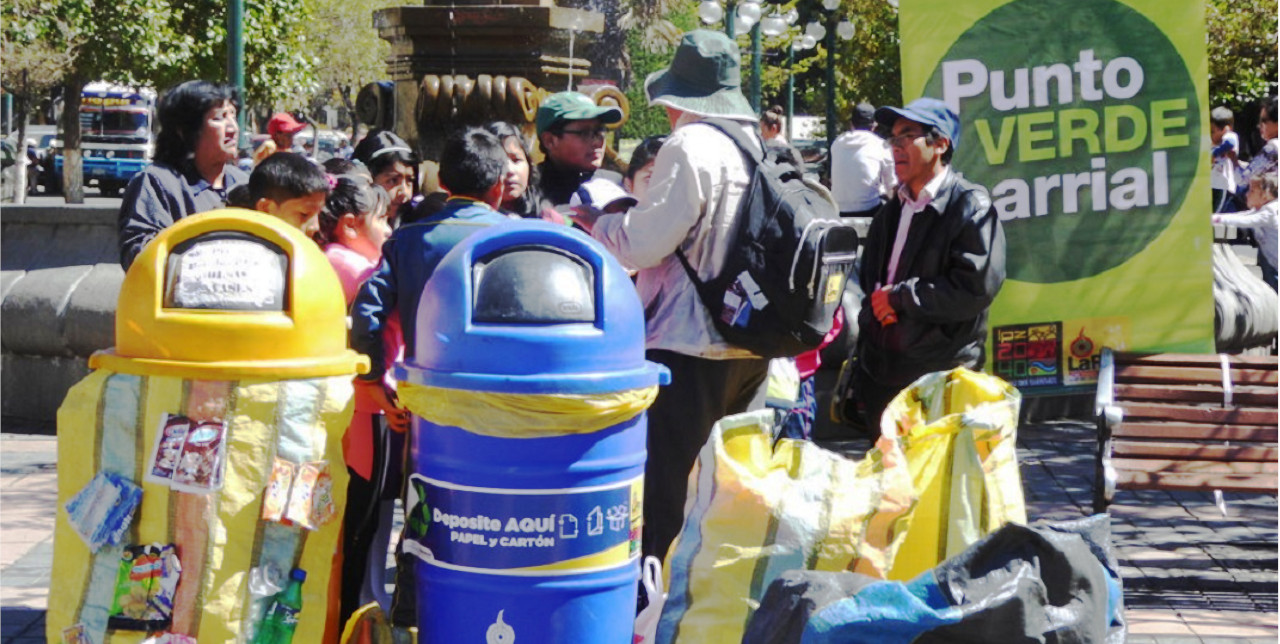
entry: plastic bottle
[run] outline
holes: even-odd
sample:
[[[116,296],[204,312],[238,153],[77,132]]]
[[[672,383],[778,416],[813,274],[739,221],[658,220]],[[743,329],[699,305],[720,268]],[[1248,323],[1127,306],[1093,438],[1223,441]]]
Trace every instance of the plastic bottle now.
[[[302,584],[306,578],[306,571],[295,568],[290,572],[288,584],[284,590],[274,596],[266,611],[253,640],[253,644],[291,644],[297,622],[297,616],[302,607]]]

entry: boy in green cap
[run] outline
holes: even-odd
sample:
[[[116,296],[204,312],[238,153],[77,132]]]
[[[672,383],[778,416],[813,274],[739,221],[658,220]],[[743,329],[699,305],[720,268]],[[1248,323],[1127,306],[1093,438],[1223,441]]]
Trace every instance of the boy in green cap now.
[[[541,192],[552,207],[566,205],[582,183],[595,177],[607,179],[620,185],[622,177],[616,173],[599,169],[604,159],[605,126],[619,122],[624,116],[619,108],[596,105],[589,97],[578,92],[567,91],[554,94],[543,101],[536,114],[536,125],[540,147],[546,158],[539,166]]]

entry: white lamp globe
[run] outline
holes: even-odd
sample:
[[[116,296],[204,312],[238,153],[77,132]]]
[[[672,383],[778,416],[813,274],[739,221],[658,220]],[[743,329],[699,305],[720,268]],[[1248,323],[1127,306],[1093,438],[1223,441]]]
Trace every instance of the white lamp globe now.
[[[785,20],[788,25],[794,25],[798,21],[799,15],[797,10],[793,6],[793,8],[787,11],[783,16]]]
[[[785,20],[777,14],[773,14],[761,20],[761,30],[764,35],[771,37],[775,37],[779,36],[785,32],[787,27]]]
[[[839,8],[840,0],[823,0],[822,3],[823,8],[828,11],[833,11]]]
[[[817,22],[809,22],[805,28],[805,33],[806,37],[812,36],[815,40],[820,40],[824,38],[826,34],[826,30],[824,26]]]
[[[738,5],[736,13],[738,21],[738,25],[744,30],[749,30],[760,18],[761,14],[760,5],[753,3],[746,3]]]
[[[843,20],[837,25],[836,30],[837,35],[843,40],[849,40],[853,38],[856,31],[855,26],[851,21]]]
[[[724,16],[724,11],[719,3],[709,0],[700,4],[698,10],[698,15],[703,23],[709,25],[716,23],[722,20]]]
[[[815,47],[817,43],[817,39],[810,35],[804,35],[800,41],[803,49],[811,49]]]

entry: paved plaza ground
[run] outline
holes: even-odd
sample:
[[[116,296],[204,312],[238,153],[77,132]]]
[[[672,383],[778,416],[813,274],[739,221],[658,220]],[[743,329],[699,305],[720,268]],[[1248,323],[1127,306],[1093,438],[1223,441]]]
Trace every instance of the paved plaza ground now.
[[[1120,492],[1112,509],[1112,527],[1124,578],[1126,613],[1130,628],[1129,642],[1171,644],[1225,642],[1253,642],[1273,644],[1277,641],[1277,500],[1275,496],[1226,494],[1226,516],[1209,493]],[[8,426],[0,437],[0,644],[32,644],[44,641],[43,624],[49,581],[56,488],[56,443],[53,437],[12,433]],[[1076,519],[1090,512],[1095,441],[1092,423],[1065,420],[1024,424],[1019,433],[1019,454],[1030,519],[1034,520]],[[843,452],[866,450],[867,441],[834,442]]]

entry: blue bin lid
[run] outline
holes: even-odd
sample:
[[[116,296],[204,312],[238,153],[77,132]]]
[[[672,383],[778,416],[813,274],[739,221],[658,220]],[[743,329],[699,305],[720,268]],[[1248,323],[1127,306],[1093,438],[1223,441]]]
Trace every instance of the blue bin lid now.
[[[415,352],[395,372],[399,379],[442,388],[513,393],[603,393],[668,383],[669,371],[645,359],[645,324],[642,306],[629,275],[602,245],[576,229],[537,220],[516,220],[479,231],[453,248],[442,260],[423,290],[417,312]]]

